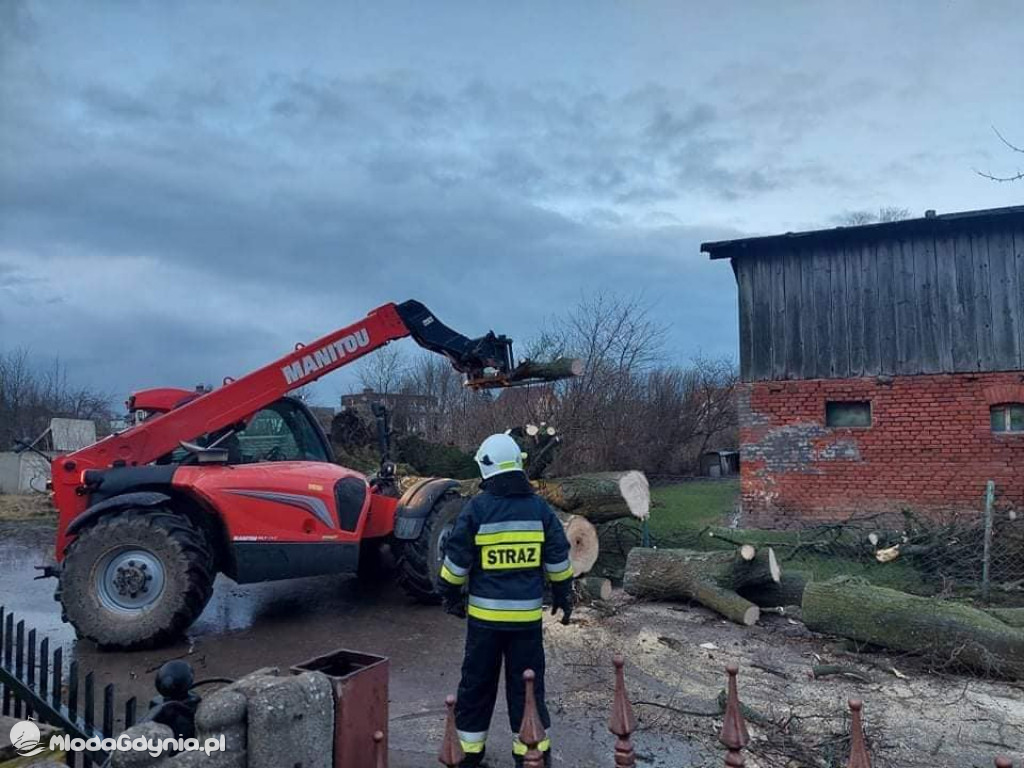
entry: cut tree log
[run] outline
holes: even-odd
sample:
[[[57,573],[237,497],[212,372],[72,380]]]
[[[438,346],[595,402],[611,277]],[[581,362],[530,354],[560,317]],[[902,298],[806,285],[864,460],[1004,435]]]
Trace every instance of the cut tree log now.
[[[570,545],[570,559],[576,576],[588,573],[594,567],[600,552],[599,538],[595,525],[578,511],[571,513],[563,511],[558,506],[553,504],[556,513],[562,522]],[[459,493],[464,496],[472,496],[479,491],[480,479],[460,480]],[[404,492],[425,478],[404,475],[400,480],[400,489]]]
[[[555,381],[582,375],[584,371],[584,365],[582,360],[578,358],[559,358],[549,362],[525,361],[519,364],[509,375],[507,379],[510,383],[528,380]]]
[[[587,600],[609,600],[612,595],[612,584],[609,579],[594,577],[586,577],[576,581],[576,587],[583,598]]]
[[[631,516],[640,519],[648,518],[650,509],[650,491],[647,479],[642,471],[631,471],[598,473],[539,480],[533,481],[537,492],[551,504],[565,511],[584,516],[595,524]]]
[[[802,605],[804,623],[812,630],[841,636],[927,657],[946,667],[961,668],[1017,679],[1024,678],[1024,631],[1010,626],[989,613],[949,601],[920,597],[881,587],[875,587],[848,577],[840,577],[830,581],[808,583]]]
[[[781,573],[773,551],[769,548],[758,552],[752,560],[746,561],[735,552],[703,552],[673,549],[653,549],[637,547],[631,550],[627,558],[623,586],[628,593],[638,598],[661,600],[694,600],[737,623],[750,626],[756,623],[760,616],[760,607],[738,594],[737,589],[765,583],[779,583]]]
[[[791,571],[787,570],[781,574],[779,583],[771,582],[742,587],[739,591],[741,595],[762,608],[793,606],[801,606],[806,585],[812,580],[812,574],[807,571]]]
[[[574,576],[581,576],[591,571],[597,561],[600,549],[597,530],[593,523],[581,516],[556,512],[563,524],[570,547],[570,560],[573,570]]]

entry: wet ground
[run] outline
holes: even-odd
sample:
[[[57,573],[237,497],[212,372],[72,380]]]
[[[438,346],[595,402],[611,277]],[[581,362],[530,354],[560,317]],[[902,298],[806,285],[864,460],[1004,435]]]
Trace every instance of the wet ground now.
[[[579,608],[568,628],[547,619],[548,699],[554,721],[555,767],[580,768],[612,764],[613,739],[605,729],[613,690],[610,656],[617,651],[626,653],[628,686],[639,724],[634,738],[639,764],[649,768],[721,766],[717,701],[727,662],[741,666],[741,696],[762,718],[752,723],[747,768],[845,764],[848,723],[847,698],[862,698],[875,768],[975,768],[991,764],[996,753],[1024,760],[1024,687],[1015,683],[936,673],[920,660],[874,653],[848,654],[836,640],[811,633],[793,617],[766,615],[757,626],[746,628],[731,624],[703,609],[670,604],[639,604],[618,593],[601,611]],[[390,657],[391,768],[421,768],[434,764],[443,729],[445,696],[457,689],[464,625],[435,608],[410,604],[386,574],[371,582],[325,577],[242,587],[222,578],[206,611],[181,642],[154,652],[102,653],[86,642],[77,643],[52,597],[53,581],[33,581],[33,566],[49,559],[53,531],[36,522],[0,525],[0,602],[54,642],[58,641],[103,683],[116,682],[119,698],[136,695],[144,706],[152,694],[152,673],[165,660],[181,656],[194,665],[197,677],[237,677],[266,666],[286,667],[342,647]],[[501,702],[491,728],[495,768],[512,765],[506,750],[507,719]],[[812,664],[845,664],[857,669],[858,679],[841,676],[813,680]]]
[[[216,677],[236,678],[261,667],[288,667],[340,647],[388,656],[391,662],[390,689],[390,740],[392,768],[410,768],[436,764],[436,753],[443,731],[444,697],[457,688],[465,624],[443,614],[439,608],[413,605],[386,574],[370,582],[337,576],[240,586],[221,576],[206,610],[182,641],[154,652],[102,653],[87,641],[77,642],[69,625],[61,623],[59,605],[52,599],[54,580],[34,581],[34,566],[51,560],[53,529],[41,523],[0,523],[0,603],[50,639],[52,649],[58,641],[65,647],[65,658],[74,653],[83,668],[94,671],[98,684],[115,683],[119,699],[137,695],[142,710],[152,695],[153,671],[166,659],[183,658],[193,665],[197,678]],[[549,642],[548,700],[554,719],[555,765],[575,768],[611,763],[613,740],[606,729],[611,690],[611,667],[592,668],[582,677],[574,663],[561,664],[558,644]],[[702,765],[701,751],[692,749],[684,738],[654,731],[644,735],[645,766]],[[504,705],[499,703],[491,730],[497,766],[512,765],[504,754],[508,729]],[[594,692],[594,706],[577,706],[581,690]]]

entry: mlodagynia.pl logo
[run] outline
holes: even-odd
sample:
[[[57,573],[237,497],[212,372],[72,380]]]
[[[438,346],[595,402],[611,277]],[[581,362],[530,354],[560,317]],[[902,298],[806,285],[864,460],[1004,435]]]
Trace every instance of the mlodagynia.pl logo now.
[[[202,742],[196,738],[173,738],[157,739],[140,736],[133,738],[126,732],[115,738],[94,737],[87,739],[58,734],[51,736],[48,745],[50,751],[76,752],[99,751],[110,753],[117,751],[147,752],[153,757],[158,757],[165,753],[173,754],[189,751],[203,751],[207,755],[227,749],[225,735],[207,738]],[[26,757],[38,755],[48,747],[41,742],[41,733],[37,724],[29,720],[15,723],[10,732],[10,740],[19,756]]]
[[[25,757],[37,755],[44,751],[45,747],[40,744],[41,735],[38,726],[33,721],[19,721],[11,728],[10,735],[11,743],[19,755]]]

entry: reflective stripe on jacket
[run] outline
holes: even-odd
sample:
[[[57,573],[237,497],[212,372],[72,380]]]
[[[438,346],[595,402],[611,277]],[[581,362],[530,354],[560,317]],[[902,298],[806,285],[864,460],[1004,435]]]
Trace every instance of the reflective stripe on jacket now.
[[[522,629],[541,622],[544,580],[562,581],[572,577],[568,543],[561,523],[546,502],[535,494],[523,474],[517,472],[499,476],[500,481],[487,481],[485,490],[467,502],[457,518],[447,542],[441,576],[447,582],[456,585],[468,584],[468,614],[471,620],[493,627],[512,629]]]

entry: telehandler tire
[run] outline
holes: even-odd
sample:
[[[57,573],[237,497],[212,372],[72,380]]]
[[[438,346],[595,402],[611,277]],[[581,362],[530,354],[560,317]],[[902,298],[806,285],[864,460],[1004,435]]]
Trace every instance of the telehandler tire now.
[[[435,605],[441,603],[441,593],[438,583],[441,566],[445,556],[445,544],[454,524],[455,519],[467,500],[452,489],[440,497],[431,510],[418,537],[413,540],[396,540],[393,545],[396,561],[396,578],[403,590],[418,602]]]
[[[187,517],[158,508],[143,510],[127,510],[111,514],[78,534],[67,548],[60,578],[60,597],[66,618],[75,628],[79,636],[90,639],[102,648],[125,650],[158,646],[180,634],[197,619],[211,597],[215,575],[214,560],[208,541]]]

